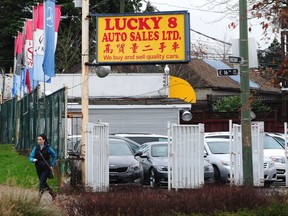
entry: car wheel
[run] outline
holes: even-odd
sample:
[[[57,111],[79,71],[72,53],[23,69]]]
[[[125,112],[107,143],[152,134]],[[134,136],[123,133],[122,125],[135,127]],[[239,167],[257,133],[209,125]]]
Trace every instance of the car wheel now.
[[[149,179],[150,185],[152,188],[156,188],[158,186],[156,181],[155,174],[153,169],[150,170],[150,175]]]
[[[214,173],[214,179],[216,183],[220,183],[221,179],[220,178],[220,172],[217,166],[213,165]]]

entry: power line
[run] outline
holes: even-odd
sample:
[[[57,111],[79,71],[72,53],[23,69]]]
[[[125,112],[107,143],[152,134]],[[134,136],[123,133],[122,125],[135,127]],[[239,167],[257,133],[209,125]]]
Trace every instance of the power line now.
[[[231,43],[220,40],[216,38],[212,37],[200,32],[190,28],[190,31],[192,31],[198,34],[208,38],[212,40],[216,40],[215,41],[229,45],[233,45]],[[156,8],[154,9],[158,12],[162,12],[160,11]],[[148,3],[146,2],[148,1],[144,0],[145,3]],[[179,7],[177,6],[172,6],[174,7]],[[157,3],[155,4],[159,4],[161,3]],[[168,5],[170,4],[166,4],[164,5]],[[169,5],[171,6],[173,5]]]

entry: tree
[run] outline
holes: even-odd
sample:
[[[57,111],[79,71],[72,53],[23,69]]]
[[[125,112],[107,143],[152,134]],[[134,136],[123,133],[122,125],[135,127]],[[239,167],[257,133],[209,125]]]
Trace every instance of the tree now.
[[[22,31],[22,29],[25,18],[31,18],[32,16],[31,11],[32,5],[37,3],[37,1],[25,0],[0,0],[0,24],[1,28],[0,39],[0,46],[1,50],[0,57],[0,67],[4,67],[6,70],[6,72],[9,72],[10,67],[13,67],[14,43],[14,39],[17,35],[17,31]]]
[[[281,45],[277,39],[276,36],[273,41],[266,50],[259,50],[257,54],[258,58],[259,64],[262,70],[264,70],[268,68],[270,68],[274,70],[278,70],[280,67],[282,63]]]

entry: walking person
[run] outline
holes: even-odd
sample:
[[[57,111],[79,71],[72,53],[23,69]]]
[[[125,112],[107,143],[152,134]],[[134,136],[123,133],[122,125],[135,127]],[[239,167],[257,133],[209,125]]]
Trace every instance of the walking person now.
[[[48,144],[46,135],[44,134],[40,134],[37,138],[37,140],[38,144],[34,147],[30,154],[30,155],[29,159],[31,163],[35,163],[36,171],[40,182],[39,191],[39,197],[41,198],[45,190],[47,190],[52,197],[52,200],[55,200],[56,196],[57,196],[49,186],[47,183],[47,178],[50,171],[50,167],[54,167],[56,160],[56,154],[52,147]]]

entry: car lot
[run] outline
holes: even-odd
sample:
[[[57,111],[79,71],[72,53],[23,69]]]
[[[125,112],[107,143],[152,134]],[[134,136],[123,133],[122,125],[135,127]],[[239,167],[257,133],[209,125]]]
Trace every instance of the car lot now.
[[[141,145],[141,146],[135,154],[136,158],[139,160],[143,167],[143,175],[141,181],[142,185],[149,185],[152,187],[168,186],[168,142],[149,142]],[[214,181],[214,171],[212,165],[204,159],[204,179],[206,183],[210,183]]]
[[[285,164],[284,151],[283,147],[272,137],[267,134],[266,133],[264,141],[264,156],[269,156],[264,158],[264,171],[265,185],[281,186],[283,184],[275,180],[275,166],[277,167],[278,177],[281,180],[285,180]],[[156,177],[152,177],[158,174],[154,173],[159,170],[168,173],[168,170],[165,171],[165,165],[159,165],[163,167],[160,169],[155,169],[153,174],[149,173],[149,179],[144,180],[141,176],[137,178],[129,177],[130,174],[123,175],[125,179],[121,179],[122,172],[119,174],[120,169],[116,170],[109,170],[109,173],[114,173],[110,175],[111,183],[116,182],[138,182],[143,181],[143,185],[150,185],[154,187],[153,184],[158,187]],[[229,164],[230,157],[224,158],[225,154],[220,153],[221,157],[224,157],[220,161],[221,165],[226,169],[223,173],[219,171],[209,163],[203,168],[206,172],[205,183],[209,182],[212,178],[206,178],[210,169],[213,168],[213,182],[214,180],[214,176],[216,181],[229,182],[230,166],[230,162]],[[68,137],[68,151],[70,155],[81,155],[81,135],[76,136],[72,136]],[[113,139],[126,142],[132,152],[132,157],[138,148],[140,148],[147,143],[141,145],[136,142],[125,137],[114,135],[110,135],[109,140]],[[229,132],[217,132],[213,133],[205,133],[205,140],[209,139],[213,137],[221,137],[227,141],[229,136]],[[125,172],[133,170],[133,166],[126,165],[127,168]],[[167,184],[168,180],[167,178],[161,185]],[[207,156],[207,160],[215,166]],[[112,163],[114,163],[121,160],[117,159]],[[166,135],[166,144],[168,139]],[[205,150],[206,153],[208,157],[206,148]],[[217,150],[221,150],[218,147]],[[267,152],[273,152],[270,154]],[[109,165],[111,162],[109,159]],[[115,168],[115,164],[112,166]],[[143,165],[141,163],[141,168]],[[166,169],[168,167],[166,164]]]

